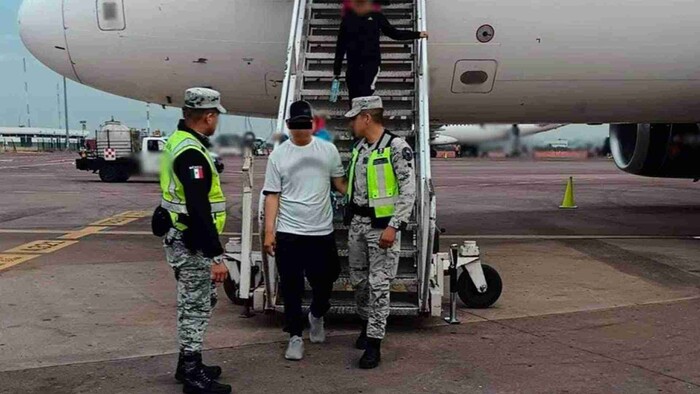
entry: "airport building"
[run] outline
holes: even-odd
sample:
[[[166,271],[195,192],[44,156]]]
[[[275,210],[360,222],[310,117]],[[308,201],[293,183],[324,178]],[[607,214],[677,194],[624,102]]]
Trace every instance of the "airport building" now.
[[[65,143],[66,133],[65,129],[45,128],[11,127],[0,127],[0,149],[5,151],[12,150],[46,150],[65,149]],[[89,133],[87,130],[69,130],[69,137],[70,149],[76,149],[82,146]]]

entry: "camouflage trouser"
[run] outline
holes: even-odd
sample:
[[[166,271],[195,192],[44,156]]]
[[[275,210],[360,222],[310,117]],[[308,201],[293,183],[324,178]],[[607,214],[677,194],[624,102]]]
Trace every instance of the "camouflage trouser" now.
[[[386,324],[390,311],[390,292],[391,282],[395,277],[398,269],[400,246],[400,234],[398,234],[396,242],[392,248],[384,250],[379,247],[379,241],[383,230],[372,228],[369,218],[355,216],[352,221],[349,233],[349,262],[352,284],[355,290],[355,297],[359,316],[368,322],[367,334],[369,338],[383,339],[386,331]]]
[[[187,249],[182,240],[182,233],[172,229],[165,238],[164,247],[168,264],[173,268],[177,282],[177,328],[180,350],[186,352],[201,352],[203,344],[204,335],[209,322],[215,297],[211,294],[217,290],[211,280],[211,260],[203,257],[201,253],[194,254]]]

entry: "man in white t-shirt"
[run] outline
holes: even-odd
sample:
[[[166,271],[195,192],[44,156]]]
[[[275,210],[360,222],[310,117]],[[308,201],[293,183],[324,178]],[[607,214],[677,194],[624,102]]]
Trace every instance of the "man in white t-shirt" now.
[[[305,288],[304,277],[308,279],[312,289],[313,299],[308,318],[310,325],[310,339],[312,343],[325,342],[325,334],[323,317],[329,309],[333,284],[339,275],[340,270],[333,226],[333,211],[330,200],[332,183],[339,192],[345,194],[347,186],[344,169],[338,150],[334,145],[313,136],[313,110],[307,101],[297,101],[290,106],[290,116],[287,122],[291,138],[275,149],[269,157],[263,191],[265,195],[265,225],[264,246],[267,253],[276,257],[285,309],[285,331],[289,333],[290,339],[285,356],[289,360],[301,360],[303,356],[303,344],[302,333],[304,325],[304,317],[302,313],[302,299]]]

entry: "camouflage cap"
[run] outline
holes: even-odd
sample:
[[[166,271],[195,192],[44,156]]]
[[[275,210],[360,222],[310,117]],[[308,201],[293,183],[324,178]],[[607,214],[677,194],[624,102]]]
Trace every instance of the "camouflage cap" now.
[[[367,96],[365,97],[360,97],[353,99],[352,103],[352,107],[350,111],[345,114],[345,118],[351,118],[355,117],[361,113],[362,111],[374,109],[383,109],[383,103],[381,97],[377,96]]]
[[[195,109],[216,109],[223,114],[227,113],[227,111],[221,104],[221,96],[219,92],[213,89],[196,87],[198,88],[195,88],[188,89],[185,94],[185,107]]]

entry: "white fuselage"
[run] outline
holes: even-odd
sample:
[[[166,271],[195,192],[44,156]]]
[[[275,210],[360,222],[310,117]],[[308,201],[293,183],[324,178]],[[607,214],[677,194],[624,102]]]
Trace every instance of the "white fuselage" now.
[[[452,125],[445,125],[435,130],[431,135],[431,145],[450,145],[477,146],[485,143],[497,141],[506,141],[515,137],[513,129],[517,128],[517,137],[524,137],[556,129],[565,126],[564,124],[520,124],[516,125],[504,124],[454,124]]]
[[[676,0],[661,2],[654,0],[547,0],[521,1],[431,0],[428,4],[431,121],[435,123],[592,123],[697,122],[700,111],[700,23],[700,1]],[[180,106],[184,89],[194,86],[209,86],[222,91],[226,107],[239,114],[274,116],[278,108],[293,0],[111,0],[122,14],[115,20],[101,22],[97,6],[108,0],[25,0],[20,15],[21,38],[32,53],[50,68],[76,81],[118,95],[159,104]],[[488,75],[486,84],[464,85],[459,78],[465,71],[482,71]],[[475,35],[480,26],[489,24],[496,30],[492,42],[480,44]]]

